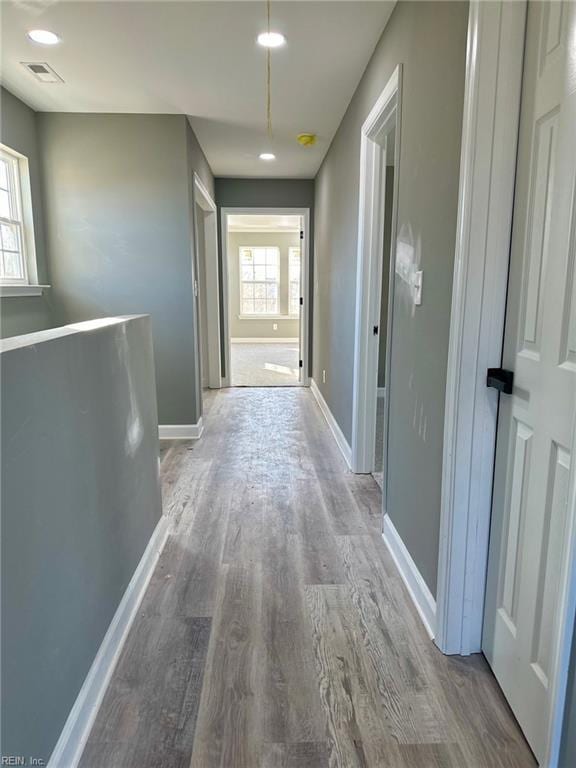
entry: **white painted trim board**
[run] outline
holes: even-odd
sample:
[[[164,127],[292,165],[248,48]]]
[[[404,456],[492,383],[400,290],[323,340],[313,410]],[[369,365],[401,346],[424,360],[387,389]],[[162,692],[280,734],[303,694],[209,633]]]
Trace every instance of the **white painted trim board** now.
[[[360,147],[357,260],[354,337],[352,427],[351,445],[352,451],[352,470],[356,473],[371,473],[375,468],[375,427],[376,421],[379,336],[373,334],[373,328],[380,325],[382,295],[382,247],[384,232],[386,134],[395,126],[395,157],[400,158],[402,95],[402,65],[398,64],[363,124],[360,133]],[[394,173],[391,237],[389,293],[387,303],[387,318],[386,381],[390,381],[391,338],[393,317],[395,248],[399,173]],[[384,450],[386,455],[388,429],[387,425],[389,408],[387,399],[385,407],[384,430]],[[383,492],[386,497],[386,459],[383,470]]]
[[[486,369],[501,365],[512,219],[523,58],[526,3],[487,2],[470,2],[458,213],[447,373],[437,594],[438,612],[436,644],[445,654],[466,654],[480,652],[482,632],[498,404],[498,393],[486,387]]]
[[[69,715],[48,763],[48,768],[75,768],[79,761],[110,680],[152,574],[169,532],[169,518],[163,515],[158,522],[139,563],[121,600]]]
[[[434,639],[436,628],[436,602],[427,585],[389,516],[385,513],[384,517],[382,537],[402,578],[430,638]]]
[[[219,283],[219,259],[217,213],[216,204],[197,173],[195,171],[193,196],[194,200],[194,256],[192,260],[193,274],[192,290],[195,309],[194,339],[196,368],[197,404],[201,403],[202,383],[200,379],[202,364],[201,344],[206,346],[208,371],[202,371],[202,378],[206,378],[210,388],[215,389],[222,387],[220,351],[220,324],[219,301],[220,292]],[[198,291],[200,290],[198,273],[200,257],[198,236],[200,223],[204,230],[204,250],[203,256],[205,279],[205,294],[202,298],[206,308],[207,326],[205,329],[200,321]],[[206,213],[203,221],[199,222],[196,212],[196,204]],[[199,336],[200,329],[203,339]]]
[[[201,416],[199,420],[196,424],[178,425],[159,425],[159,439],[198,439],[202,436],[203,430],[203,420]]]
[[[312,377],[310,380],[310,388],[331,430],[337,444],[345,460],[349,469],[351,465],[351,448],[316,383]]]

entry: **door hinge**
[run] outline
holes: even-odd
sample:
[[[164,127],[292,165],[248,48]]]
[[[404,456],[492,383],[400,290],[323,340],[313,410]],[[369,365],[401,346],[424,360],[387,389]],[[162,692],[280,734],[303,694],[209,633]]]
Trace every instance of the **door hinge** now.
[[[300,306],[303,306],[304,301],[302,296],[299,300]]]
[[[505,394],[513,394],[514,371],[498,368],[489,368],[487,371],[487,376],[486,383],[487,387],[494,388],[498,391]]]
[[[303,361],[301,358],[299,361],[299,367],[302,368],[303,366]]]
[[[302,230],[300,230],[300,240],[303,240],[304,238],[304,231]]]
[[[374,325],[373,328],[373,335],[377,336],[379,332],[379,327],[378,325]]]

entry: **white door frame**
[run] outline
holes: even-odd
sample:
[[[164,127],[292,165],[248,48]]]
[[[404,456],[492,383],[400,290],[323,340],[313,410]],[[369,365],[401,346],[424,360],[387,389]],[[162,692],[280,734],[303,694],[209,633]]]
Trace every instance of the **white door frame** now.
[[[486,388],[486,368],[500,366],[503,342],[512,223],[525,32],[526,1],[486,3],[472,0],[470,4],[457,232],[447,377],[437,601],[437,628],[435,642],[444,653],[464,655],[481,651],[481,646],[498,408],[497,392]],[[567,533],[569,571],[563,574],[558,602],[561,625],[552,676],[552,704],[545,765],[549,768],[557,767],[576,607],[576,532],[574,528]],[[569,504],[576,505],[576,460],[571,461]],[[572,456],[576,458],[576,428],[572,443]]]
[[[372,327],[380,325],[383,249],[385,176],[383,170],[385,155],[382,140],[395,124],[395,165],[400,163],[402,65],[398,64],[362,126],[361,133],[357,260],[355,331],[351,457],[351,468],[354,473],[369,473],[374,470],[375,432],[377,405],[377,386],[379,335],[374,335]],[[395,171],[393,187],[394,203],[392,213],[386,359],[386,380],[387,394],[385,402],[384,437],[384,451],[387,445],[390,363],[394,286],[395,243],[396,239],[398,186],[399,173]],[[386,458],[384,464],[384,489],[386,489]]]
[[[205,245],[204,251],[206,284],[206,296],[207,328],[203,330],[206,336],[203,342],[207,344],[208,362],[208,384],[210,388],[221,388],[220,341],[218,254],[217,229],[217,206],[197,173],[194,173],[194,242],[197,262],[199,254],[199,247],[198,234],[200,223],[196,217],[196,204],[206,213],[203,224]],[[200,371],[201,359],[200,340],[196,330],[196,349],[198,357],[198,371]],[[198,283],[198,277],[194,263],[194,292],[197,303]],[[201,379],[199,385],[199,391],[203,390]]]
[[[302,217],[304,235],[301,247],[301,294],[303,301],[300,325],[300,352],[303,363],[299,385],[310,386],[309,371],[309,293],[310,283],[309,279],[310,215],[310,209],[297,207],[223,207],[220,209],[221,217],[222,284],[222,306],[225,373],[222,382],[222,386],[226,387],[230,386],[230,342],[229,319],[228,264],[228,215],[296,215]]]

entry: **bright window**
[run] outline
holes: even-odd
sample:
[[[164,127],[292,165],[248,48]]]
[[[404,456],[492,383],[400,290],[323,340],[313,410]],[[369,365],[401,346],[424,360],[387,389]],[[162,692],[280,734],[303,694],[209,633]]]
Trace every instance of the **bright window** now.
[[[27,164],[25,159],[2,148],[0,152],[0,282],[4,284],[28,284],[28,273],[26,261],[26,238],[22,191],[22,173],[27,171]]]
[[[301,251],[299,247],[289,247],[289,315],[298,317],[300,308],[300,294],[301,264]]]
[[[279,249],[275,247],[240,247],[240,301],[241,315],[279,315]]]

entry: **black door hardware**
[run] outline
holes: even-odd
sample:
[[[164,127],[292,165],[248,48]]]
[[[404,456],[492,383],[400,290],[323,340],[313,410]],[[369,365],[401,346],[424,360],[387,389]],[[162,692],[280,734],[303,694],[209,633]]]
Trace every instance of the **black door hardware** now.
[[[487,372],[487,379],[486,383],[488,387],[494,388],[500,392],[506,394],[512,394],[513,390],[514,372],[512,371],[501,368],[489,368]]]
[[[378,335],[379,330],[379,326],[378,325],[374,325],[376,326],[373,326],[373,333],[375,336]]]

